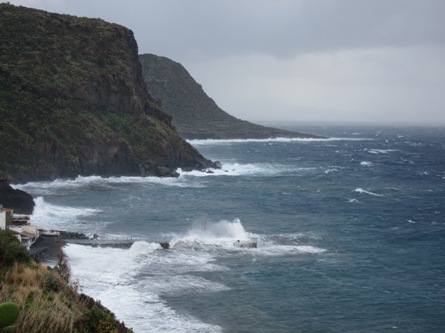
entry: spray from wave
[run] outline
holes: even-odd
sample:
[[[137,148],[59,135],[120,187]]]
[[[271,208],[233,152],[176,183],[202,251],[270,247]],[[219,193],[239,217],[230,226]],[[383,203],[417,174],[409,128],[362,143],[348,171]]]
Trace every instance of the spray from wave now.
[[[43,197],[37,197],[35,200],[35,207],[31,218],[34,224],[41,228],[54,230],[79,231],[79,218],[90,216],[100,213],[101,211],[96,209],[81,207],[72,207],[55,205],[46,202]]]
[[[232,221],[222,220],[218,222],[206,221],[208,220],[200,221],[195,221],[186,233],[182,236],[174,237],[170,243],[172,247],[187,244],[203,244],[224,246],[228,245],[232,247],[234,241],[240,240],[247,241],[251,240],[249,235],[245,230],[240,220],[237,218]]]

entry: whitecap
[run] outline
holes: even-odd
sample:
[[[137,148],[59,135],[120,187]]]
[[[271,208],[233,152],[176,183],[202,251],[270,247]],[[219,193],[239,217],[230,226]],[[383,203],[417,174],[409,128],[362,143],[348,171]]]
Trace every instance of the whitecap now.
[[[234,143],[250,143],[255,142],[259,143],[280,142],[300,142],[304,143],[311,142],[320,142],[343,141],[362,141],[373,140],[368,138],[359,138],[337,137],[332,137],[328,138],[278,138],[256,139],[198,139],[186,140],[194,146],[205,145],[226,145]]]
[[[334,173],[338,172],[343,168],[336,166],[330,166],[323,172],[326,174]]]
[[[73,179],[57,179],[53,181],[48,181],[30,182],[23,184],[13,185],[17,188],[35,195],[53,195],[62,190],[76,190],[80,188],[111,189],[121,185],[132,184],[156,184],[168,186],[183,187],[202,187],[200,184],[181,177],[165,177],[145,176],[147,177],[135,176],[105,177],[96,176],[79,176]],[[197,171],[203,175],[205,173]]]
[[[384,195],[379,194],[368,191],[365,190],[361,188],[358,188],[353,191],[356,192],[363,194],[366,194],[379,197],[384,197]]]
[[[307,246],[296,246],[297,250],[303,253],[323,253],[327,251],[326,249],[305,245]]]
[[[392,152],[399,151],[396,149],[370,149],[366,148],[364,149],[370,153],[375,154],[387,154]]]
[[[188,171],[184,171],[181,169],[176,170],[180,175],[180,179],[191,179],[197,177],[230,176],[271,176],[280,175],[286,173],[290,173],[305,174],[309,172],[312,172],[317,169],[313,167],[300,167],[266,163],[247,163],[247,164],[228,162],[222,162],[222,167],[219,169],[209,169],[203,172],[198,170]]]
[[[267,257],[277,257],[293,255],[308,254],[320,254],[328,251],[326,249],[317,247],[309,245],[288,245],[272,244],[264,244],[258,248],[255,254]]]
[[[363,161],[359,164],[362,166],[364,166],[368,167],[373,165],[373,163],[368,161]]]

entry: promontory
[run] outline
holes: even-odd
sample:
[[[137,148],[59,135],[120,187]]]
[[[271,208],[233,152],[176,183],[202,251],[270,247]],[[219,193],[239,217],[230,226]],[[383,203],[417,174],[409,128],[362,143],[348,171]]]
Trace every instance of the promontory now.
[[[132,31],[122,26],[101,20],[49,13],[44,11],[0,3],[0,178],[19,182],[92,175],[110,176],[131,175],[147,175],[166,176],[175,175],[176,168],[187,170],[213,168],[216,164],[205,158],[181,137],[171,123],[172,118],[148,92],[138,57],[138,48]]]
[[[143,76],[147,84],[149,93],[160,101],[167,112],[173,116],[173,124],[181,135],[188,139],[264,139],[281,137],[290,138],[313,138],[318,136],[259,125],[235,117],[220,108],[213,99],[208,96],[200,84],[196,82],[183,65],[168,58],[151,54],[143,54],[139,56],[142,66]]]

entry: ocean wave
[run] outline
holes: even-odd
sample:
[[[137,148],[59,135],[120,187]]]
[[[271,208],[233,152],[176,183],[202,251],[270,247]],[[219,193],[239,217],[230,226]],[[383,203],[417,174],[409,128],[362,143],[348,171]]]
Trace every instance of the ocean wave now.
[[[366,194],[379,197],[384,197],[384,195],[375,193],[368,191],[365,190],[361,188],[357,188],[353,191],[355,192],[363,194]]]
[[[31,217],[32,222],[40,228],[54,230],[81,231],[83,230],[79,230],[79,218],[100,214],[101,210],[85,207],[73,207],[51,204],[45,201],[43,197],[38,197],[34,199],[35,205],[33,213]]]
[[[359,164],[362,166],[364,166],[369,167],[373,165],[373,163],[368,161],[363,161]]]
[[[81,188],[96,190],[102,190],[113,189],[117,186],[131,184],[155,184],[178,187],[200,187],[201,185],[180,177],[165,177],[145,176],[147,177],[135,176],[107,177],[94,176],[79,176],[73,179],[57,179],[53,181],[48,181],[30,182],[23,184],[14,185],[14,187],[36,195],[51,195],[56,194],[60,191],[73,189],[74,190]],[[198,173],[205,174],[204,172],[197,171]]]
[[[387,154],[393,152],[400,151],[396,149],[375,149],[365,148],[365,151],[367,151],[372,154]]]
[[[344,141],[368,141],[374,139],[368,138],[362,138],[340,137],[332,137],[328,138],[278,138],[256,139],[198,139],[186,140],[194,146],[205,145],[223,145],[235,143],[257,143],[280,142],[301,142],[305,143],[309,142],[321,142]]]
[[[66,246],[65,250],[71,269],[71,281],[78,281],[83,292],[99,300],[112,311],[122,320],[139,332],[157,331],[186,332],[194,331],[205,332],[221,332],[220,327],[203,323],[195,318],[185,315],[179,314],[167,306],[160,295],[173,293],[208,292],[226,290],[224,285],[208,281],[206,279],[189,275],[176,275],[174,268],[180,262],[160,265],[156,265],[157,259],[161,261],[167,252],[158,248],[159,244],[143,242],[137,242],[129,249],[105,248],[70,244]],[[172,268],[170,274],[168,267]],[[197,261],[196,266],[201,262]],[[167,270],[164,269],[167,264]]]
[[[324,172],[325,174],[336,173],[341,171],[342,167],[336,166],[328,166],[328,167]]]
[[[255,252],[256,255],[267,257],[277,257],[293,255],[310,254],[319,254],[327,252],[327,249],[309,245],[291,245],[269,244],[261,244]]]
[[[249,234],[245,230],[240,220],[237,218],[232,221],[222,220],[217,222],[207,221],[198,221],[194,222],[187,232],[183,235],[179,236],[173,238],[170,243],[172,247],[198,245],[206,245],[204,246],[212,245],[233,248],[233,242],[238,240],[245,241],[251,241]]]
[[[224,163],[223,161],[221,169],[211,169],[207,172],[197,171],[184,171],[178,168],[177,172],[185,179],[189,179],[190,177],[194,177],[198,178],[203,177],[226,176],[278,176],[284,174],[305,174],[318,170],[314,167],[300,167],[267,163],[249,163],[245,164],[239,163]]]

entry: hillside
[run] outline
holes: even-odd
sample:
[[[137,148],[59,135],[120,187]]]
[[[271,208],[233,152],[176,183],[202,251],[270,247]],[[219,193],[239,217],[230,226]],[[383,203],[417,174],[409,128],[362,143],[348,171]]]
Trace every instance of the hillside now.
[[[133,333],[132,329],[126,327],[124,323],[117,320],[115,315],[106,308],[99,302],[82,293],[76,283],[68,284],[70,272],[68,266],[60,252],[58,264],[54,269],[39,263],[32,259],[29,253],[16,237],[8,232],[0,230],[0,278],[0,311],[0,332],[21,333],[29,332],[36,333],[102,333],[106,332],[113,333]],[[12,302],[18,309],[18,318],[5,325],[4,323],[10,313],[3,308],[4,302]],[[60,249],[61,243],[59,242],[53,246]]]
[[[57,14],[0,3],[0,177],[18,181],[40,180],[81,175],[152,175],[165,176],[174,175],[176,168],[188,169],[203,169],[214,164],[199,154],[197,150],[182,139],[171,124],[171,118],[148,93],[142,75],[137,46],[132,31],[124,27],[97,19],[91,19]]]
[[[144,54],[139,56],[142,66],[143,74],[149,93],[160,101],[167,112],[173,116],[172,122],[182,136],[189,139],[200,138],[216,138],[221,139],[240,138],[301,137],[316,137],[309,134],[288,131],[254,124],[234,117],[221,109],[204,91],[201,85],[196,82],[182,65],[167,58],[149,54]]]

